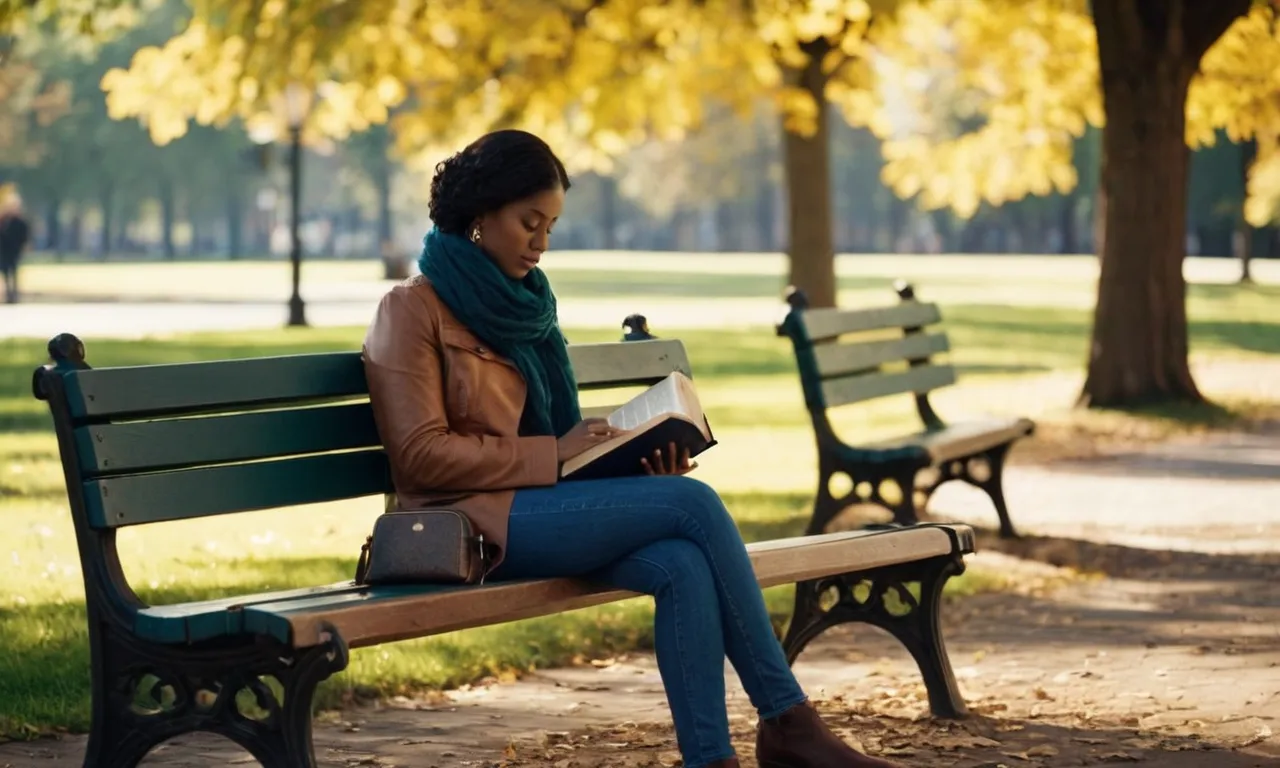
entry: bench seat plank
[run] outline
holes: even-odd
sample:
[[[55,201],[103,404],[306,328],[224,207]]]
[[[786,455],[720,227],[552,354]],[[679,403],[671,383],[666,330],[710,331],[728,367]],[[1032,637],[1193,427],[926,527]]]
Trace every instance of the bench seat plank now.
[[[992,417],[950,424],[941,430],[919,432],[911,435],[867,444],[866,448],[891,450],[909,447],[919,447],[926,450],[935,465],[955,459],[979,454],[989,449],[1030,435],[1034,429],[1034,422],[1025,418]]]
[[[468,586],[422,585],[359,587],[348,582],[322,587],[143,609],[136,619],[137,632],[159,642],[189,642],[245,632],[270,636],[299,648],[320,644],[326,625],[332,625],[352,648],[553,614],[636,596],[630,593],[574,579],[542,579]],[[972,530],[965,525],[922,525],[908,529],[857,531],[784,539],[747,545],[761,587],[766,587],[835,574],[912,562],[927,558],[971,553],[974,547]]]

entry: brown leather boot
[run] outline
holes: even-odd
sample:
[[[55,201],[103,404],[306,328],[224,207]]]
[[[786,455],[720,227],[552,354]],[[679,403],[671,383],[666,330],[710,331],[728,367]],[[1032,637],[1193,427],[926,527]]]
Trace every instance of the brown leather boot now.
[[[859,753],[846,744],[826,726],[815,709],[806,702],[795,706],[773,719],[760,721],[757,734],[757,758],[760,768],[899,768],[895,764]]]

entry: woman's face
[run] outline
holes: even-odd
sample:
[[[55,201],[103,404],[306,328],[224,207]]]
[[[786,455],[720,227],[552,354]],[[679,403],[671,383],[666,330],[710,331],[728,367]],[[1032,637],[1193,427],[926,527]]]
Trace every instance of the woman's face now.
[[[522,279],[538,264],[544,252],[548,249],[551,232],[562,211],[565,195],[564,190],[558,185],[551,189],[511,203],[495,212],[482,216],[479,221],[480,237],[479,244],[505,275],[515,279]]]

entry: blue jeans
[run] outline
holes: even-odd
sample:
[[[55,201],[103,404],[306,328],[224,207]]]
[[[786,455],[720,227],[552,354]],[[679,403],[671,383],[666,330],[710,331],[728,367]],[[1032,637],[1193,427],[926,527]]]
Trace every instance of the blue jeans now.
[[[496,580],[553,577],[583,577],[655,597],[655,643],[657,659],[685,765],[692,768],[733,756],[725,700],[724,659],[729,658],[759,716],[770,719],[806,699],[771,628],[764,601],[738,530],[717,493],[701,481],[679,476],[645,476],[602,480],[563,482],[553,487],[518,490],[511,510],[506,557],[491,578]]]

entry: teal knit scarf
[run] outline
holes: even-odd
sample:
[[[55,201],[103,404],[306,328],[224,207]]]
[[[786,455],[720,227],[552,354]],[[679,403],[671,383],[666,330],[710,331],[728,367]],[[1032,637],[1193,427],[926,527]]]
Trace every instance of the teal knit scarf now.
[[[520,281],[507,277],[477,245],[465,238],[432,229],[424,239],[424,249],[417,264],[443,302],[471,332],[514,363],[524,378],[527,389],[526,403],[520,419],[520,435],[553,435],[559,437],[581,420],[576,381],[567,353],[566,342],[558,326],[556,299],[544,272],[536,267]]]

